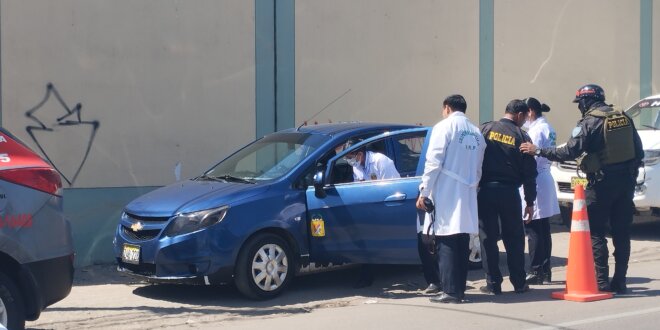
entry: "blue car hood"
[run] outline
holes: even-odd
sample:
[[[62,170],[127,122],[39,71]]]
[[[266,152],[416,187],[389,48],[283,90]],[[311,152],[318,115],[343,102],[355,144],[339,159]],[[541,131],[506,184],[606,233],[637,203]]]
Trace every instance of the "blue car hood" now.
[[[132,201],[125,207],[125,211],[132,214],[148,217],[169,217],[175,214],[191,212],[218,207],[242,200],[253,196],[268,190],[268,185],[260,185],[237,183],[229,183],[213,181],[198,181],[188,180],[179,182],[157,189],[139,197]]]

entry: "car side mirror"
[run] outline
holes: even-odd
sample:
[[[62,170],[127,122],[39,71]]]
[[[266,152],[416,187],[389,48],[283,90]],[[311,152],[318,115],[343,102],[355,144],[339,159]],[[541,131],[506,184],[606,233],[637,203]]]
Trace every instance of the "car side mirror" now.
[[[315,189],[315,196],[319,198],[323,198],[327,196],[326,195],[324,188],[323,190],[324,184],[324,175],[323,171],[318,171],[314,176],[313,180],[313,184]]]

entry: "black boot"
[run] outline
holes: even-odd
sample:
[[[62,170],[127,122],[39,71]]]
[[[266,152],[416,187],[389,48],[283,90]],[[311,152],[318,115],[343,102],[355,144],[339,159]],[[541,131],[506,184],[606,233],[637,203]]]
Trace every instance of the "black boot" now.
[[[541,272],[537,271],[530,271],[527,275],[525,279],[527,284],[533,285],[538,284],[542,284],[543,282],[543,275]]]
[[[596,278],[599,291],[611,292],[611,289],[609,283],[609,276],[608,278],[609,271],[609,267],[606,266],[604,267],[595,266],[596,272]]]
[[[618,259],[615,265],[615,269],[614,274],[610,283],[610,287],[612,291],[618,294],[623,294],[627,293],[626,278],[628,266],[627,261],[629,260],[622,261]]]
[[[543,272],[542,281],[543,284],[551,284],[552,282],[552,278],[551,280],[552,274],[553,273],[549,270],[547,270]]]

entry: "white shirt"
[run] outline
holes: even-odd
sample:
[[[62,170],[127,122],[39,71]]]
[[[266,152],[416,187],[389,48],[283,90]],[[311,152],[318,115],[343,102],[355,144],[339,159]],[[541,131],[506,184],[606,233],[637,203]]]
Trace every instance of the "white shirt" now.
[[[478,229],[477,187],[482,173],[482,165],[486,144],[479,128],[472,124],[462,112],[452,112],[448,117],[435,125],[432,130],[429,145],[427,149],[425,166],[420,189],[421,196],[428,197],[432,200],[435,206],[435,221],[430,233],[441,236],[463,233],[477,234]],[[427,234],[431,222],[431,218],[428,212],[425,216],[423,233]]]
[[[551,163],[547,158],[541,157],[536,157],[537,168],[538,174],[536,179],[537,185],[537,197],[534,204],[534,212],[531,219],[538,219],[550,217],[560,213],[555,187],[555,182],[550,172],[550,167]],[[545,117],[542,116],[530,123],[528,129],[528,133],[534,145],[538,148],[543,148],[554,147],[556,144],[556,131],[550,126]],[[523,212],[526,205],[523,200]],[[521,197],[523,194],[521,187]]]
[[[368,151],[365,153],[364,166],[353,166],[353,171],[354,181],[379,180],[385,179],[400,178],[400,175],[397,170],[393,161],[388,157],[380,153]]]

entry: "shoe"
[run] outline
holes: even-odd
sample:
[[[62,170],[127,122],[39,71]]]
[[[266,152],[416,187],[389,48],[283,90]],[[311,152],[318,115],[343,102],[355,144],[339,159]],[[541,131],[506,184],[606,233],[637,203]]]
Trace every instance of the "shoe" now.
[[[536,271],[531,271],[533,272],[528,273],[525,279],[527,284],[542,284],[543,282],[543,274],[540,273]]]
[[[429,298],[430,302],[441,303],[450,303],[457,304],[462,302],[462,300],[458,298],[445,293],[441,294],[441,295]]]
[[[543,278],[542,281],[543,284],[552,284],[552,278],[551,280],[552,275],[551,271],[546,271],[545,273],[544,271],[542,278]]]
[[[610,291],[615,293],[618,294],[624,294],[628,293],[628,290],[625,281],[616,281],[613,279],[610,283]]]
[[[429,294],[434,294],[440,292],[440,287],[438,284],[432,283],[424,290],[424,293]]]
[[[610,284],[598,284],[598,291],[605,292],[613,292],[609,285]]]
[[[479,288],[480,292],[490,295],[501,295],[502,293],[501,288],[488,285],[487,285]]]
[[[523,287],[519,288],[515,288],[514,291],[516,293],[521,294],[526,292],[530,289],[528,284],[525,284]]]

